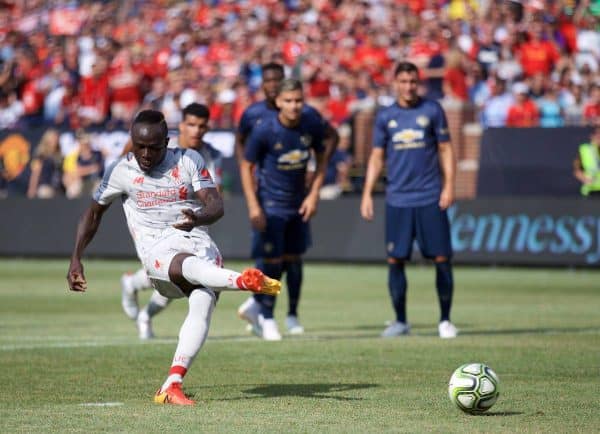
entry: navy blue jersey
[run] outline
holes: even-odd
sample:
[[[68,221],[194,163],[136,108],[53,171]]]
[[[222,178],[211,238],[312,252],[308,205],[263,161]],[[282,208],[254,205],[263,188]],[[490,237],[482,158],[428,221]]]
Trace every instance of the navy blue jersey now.
[[[247,107],[243,113],[239,123],[238,130],[241,135],[245,137],[248,137],[254,127],[268,117],[275,116],[278,114],[278,110],[269,106],[265,100],[256,102]],[[304,104],[302,113],[321,118],[320,114],[314,107]]]
[[[312,149],[317,153],[323,152],[324,148],[322,143],[325,130],[325,124],[321,116],[308,112],[303,112],[298,126],[294,128],[284,127],[280,122],[278,116],[271,116],[263,120],[253,128],[245,146],[244,156],[247,161],[257,164],[259,173],[258,180],[258,196],[265,213],[283,216],[296,213],[305,197],[305,179],[307,164],[310,158]]]
[[[385,149],[387,176],[386,200],[388,204],[398,207],[411,207],[427,205],[438,201],[441,192],[442,180],[441,169],[438,154],[438,143],[450,141],[446,117],[440,104],[432,100],[421,99],[416,106],[405,108],[400,106],[396,103],[378,113],[375,122],[373,136],[373,146]]]

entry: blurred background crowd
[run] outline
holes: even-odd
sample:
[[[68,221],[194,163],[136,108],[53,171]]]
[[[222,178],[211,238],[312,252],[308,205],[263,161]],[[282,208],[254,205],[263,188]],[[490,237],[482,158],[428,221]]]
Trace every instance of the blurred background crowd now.
[[[350,164],[355,148],[348,138],[356,134],[356,114],[371,113],[394,102],[393,90],[390,85],[394,62],[408,58],[422,69],[422,94],[442,101],[447,106],[469,107],[473,119],[483,127],[552,127],[600,124],[600,0],[285,0],[213,0],[171,1],[163,0],[83,1],[0,0],[0,129],[25,129],[43,124],[53,128],[30,152],[27,194],[32,198],[39,194],[31,178],[54,179],[71,198],[81,194],[83,184],[101,175],[104,165],[118,154],[122,136],[101,137],[113,131],[124,131],[139,108],[161,109],[172,128],[179,122],[182,108],[193,101],[210,106],[212,128],[235,129],[245,107],[261,98],[261,64],[274,61],[284,64],[289,74],[305,81],[307,99],[341,132],[343,153],[335,164]],[[79,131],[63,141],[57,131]],[[86,135],[85,129],[99,127],[104,134]],[[76,189],[69,186],[69,171],[76,174]],[[82,149],[75,161],[68,155],[76,148]],[[59,175],[49,168],[60,163]]]

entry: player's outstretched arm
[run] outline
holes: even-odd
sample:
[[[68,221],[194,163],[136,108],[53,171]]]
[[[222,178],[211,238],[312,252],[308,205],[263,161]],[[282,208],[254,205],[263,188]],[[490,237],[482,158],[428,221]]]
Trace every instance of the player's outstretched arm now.
[[[372,150],[369,158],[363,191],[360,209],[361,215],[365,220],[371,221],[374,217],[374,210],[372,197],[372,193],[378,178],[383,168],[384,162],[384,148],[375,147]]]
[[[202,208],[196,211],[189,209],[182,210],[183,218],[179,223],[173,225],[174,228],[189,232],[195,227],[209,225],[220,219],[224,214],[224,207],[222,198],[217,188],[203,188],[195,192],[196,199],[202,204]]]
[[[75,245],[73,251],[67,276],[70,291],[83,292],[87,289],[87,283],[84,275],[83,266],[81,262],[81,257],[86,247],[92,240],[96,233],[103,215],[109,205],[102,205],[95,201],[92,201],[91,205],[85,212],[80,219],[77,229]]]

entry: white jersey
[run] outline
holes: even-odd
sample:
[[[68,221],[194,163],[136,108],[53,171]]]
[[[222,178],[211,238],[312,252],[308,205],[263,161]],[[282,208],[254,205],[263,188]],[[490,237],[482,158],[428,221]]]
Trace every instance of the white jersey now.
[[[204,239],[208,243],[212,243],[205,226],[196,227],[189,233],[175,229],[171,226],[183,218],[182,210],[190,208],[194,210],[201,209],[201,205],[195,198],[195,192],[201,189],[216,187],[201,155],[196,151],[189,149],[167,149],[164,160],[149,172],[142,172],[133,154],[129,153],[118,160],[106,171],[102,181],[92,198],[100,204],[106,205],[118,198],[122,199],[128,226],[136,247],[137,252],[142,262],[146,262],[154,245],[175,233],[185,234],[189,237]]]

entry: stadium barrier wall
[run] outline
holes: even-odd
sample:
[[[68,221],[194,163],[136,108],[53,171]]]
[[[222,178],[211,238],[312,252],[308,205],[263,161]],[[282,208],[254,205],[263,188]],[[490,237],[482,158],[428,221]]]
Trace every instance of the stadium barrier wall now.
[[[579,191],[579,184],[573,175],[573,161],[578,154],[578,145],[589,141],[591,127],[564,127],[562,128],[489,128],[484,130],[481,143],[477,187],[477,197],[504,196],[550,196],[575,197]]]
[[[492,198],[457,202],[449,211],[456,263],[473,264],[575,266],[597,266],[600,262],[600,201],[580,199],[516,198]],[[73,245],[77,221],[89,202],[85,200],[43,200],[9,199],[0,202],[0,256],[39,257],[69,257]],[[305,258],[322,261],[385,261],[384,233],[384,202],[380,196],[375,203],[376,220],[371,223],[364,222],[359,214],[359,198],[347,198],[321,202],[318,213],[312,224],[313,246]],[[247,259],[249,255],[251,238],[245,203],[242,197],[226,198],[226,216],[211,228],[211,234],[219,246],[225,259]],[[89,256],[111,258],[136,257],[120,204],[115,203],[107,212],[97,235],[87,251]]]

